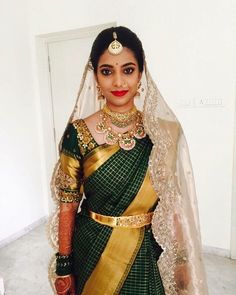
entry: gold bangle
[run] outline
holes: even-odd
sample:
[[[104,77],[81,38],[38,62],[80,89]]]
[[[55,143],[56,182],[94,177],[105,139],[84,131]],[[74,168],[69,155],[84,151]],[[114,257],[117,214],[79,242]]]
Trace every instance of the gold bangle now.
[[[64,203],[80,202],[82,198],[83,194],[77,191],[67,191],[61,190],[60,192],[59,190],[60,201]]]
[[[186,249],[180,249],[182,250],[178,250],[176,256],[176,263],[179,264],[184,264],[188,262],[187,251]]]

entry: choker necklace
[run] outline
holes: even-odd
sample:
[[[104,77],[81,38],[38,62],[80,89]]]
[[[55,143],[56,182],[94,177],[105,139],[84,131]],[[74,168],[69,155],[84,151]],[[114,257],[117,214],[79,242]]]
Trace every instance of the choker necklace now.
[[[124,133],[114,131],[110,125],[109,124],[107,120],[111,118],[102,110],[102,111],[100,115],[100,120],[97,124],[94,130],[98,133],[104,133],[104,142],[110,145],[113,145],[118,143],[121,148],[125,150],[129,150],[133,149],[136,143],[135,138],[140,139],[144,138],[146,135],[143,124],[142,119],[142,113],[136,110],[136,118],[134,123],[134,127],[130,130]]]
[[[127,112],[123,113],[115,112],[109,109],[107,105],[105,105],[102,110],[110,119],[112,124],[117,127],[122,128],[124,128],[130,125],[136,121],[137,113],[138,112],[136,107],[134,106],[133,105],[132,109]]]

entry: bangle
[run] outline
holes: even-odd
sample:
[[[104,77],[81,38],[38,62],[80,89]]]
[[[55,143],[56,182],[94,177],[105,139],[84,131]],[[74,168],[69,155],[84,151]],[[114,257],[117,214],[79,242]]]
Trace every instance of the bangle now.
[[[59,192],[60,201],[63,203],[70,203],[75,202],[79,203],[81,200],[83,196],[83,194],[82,194],[76,190],[67,190],[63,189],[62,191],[62,188]]]
[[[66,275],[58,275],[58,278],[63,278],[70,277],[72,275],[70,274]]]
[[[72,254],[68,255],[62,255],[58,253],[56,253],[56,274],[59,276],[65,276],[71,274],[73,269],[72,256]]]
[[[188,262],[187,252],[186,249],[181,249],[183,250],[180,250],[177,252],[176,261],[177,264],[184,264]]]

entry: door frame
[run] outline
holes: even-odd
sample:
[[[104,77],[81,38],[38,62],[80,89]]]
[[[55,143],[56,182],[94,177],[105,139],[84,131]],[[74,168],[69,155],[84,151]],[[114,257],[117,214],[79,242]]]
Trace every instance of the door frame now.
[[[39,86],[40,114],[40,126],[42,138],[42,147],[41,152],[43,161],[42,165],[43,183],[43,189],[47,198],[47,213],[49,214],[53,212],[55,206],[51,197],[51,186],[50,182],[57,158],[57,152],[55,146],[55,132],[53,110],[53,104],[51,87],[50,68],[48,49],[50,43],[82,38],[88,37],[102,30],[112,26],[116,26],[116,22],[102,24],[71,30],[39,35],[36,36],[36,45],[37,73]]]
[[[236,259],[236,82],[235,85],[235,99],[234,108],[235,106],[234,113],[234,126],[233,131],[234,137],[233,135],[234,140],[233,145],[234,143],[233,150],[233,161],[232,180],[232,191],[231,210],[231,236],[230,251],[230,255],[231,259]]]

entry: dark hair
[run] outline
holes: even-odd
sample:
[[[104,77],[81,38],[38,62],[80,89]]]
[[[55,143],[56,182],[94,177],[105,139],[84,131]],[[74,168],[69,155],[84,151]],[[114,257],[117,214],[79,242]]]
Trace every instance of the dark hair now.
[[[99,33],[94,42],[92,46],[91,52],[90,55],[90,59],[95,72],[96,74],[97,70],[98,62],[100,57],[108,47],[110,43],[114,40],[113,36],[113,32],[116,32],[117,36],[117,40],[125,47],[129,48],[134,54],[134,55],[137,60],[139,68],[139,71],[142,72],[143,71],[144,59],[144,52],[141,41],[140,40],[134,32],[127,28],[122,26],[118,26],[120,27],[113,27],[106,29]]]

